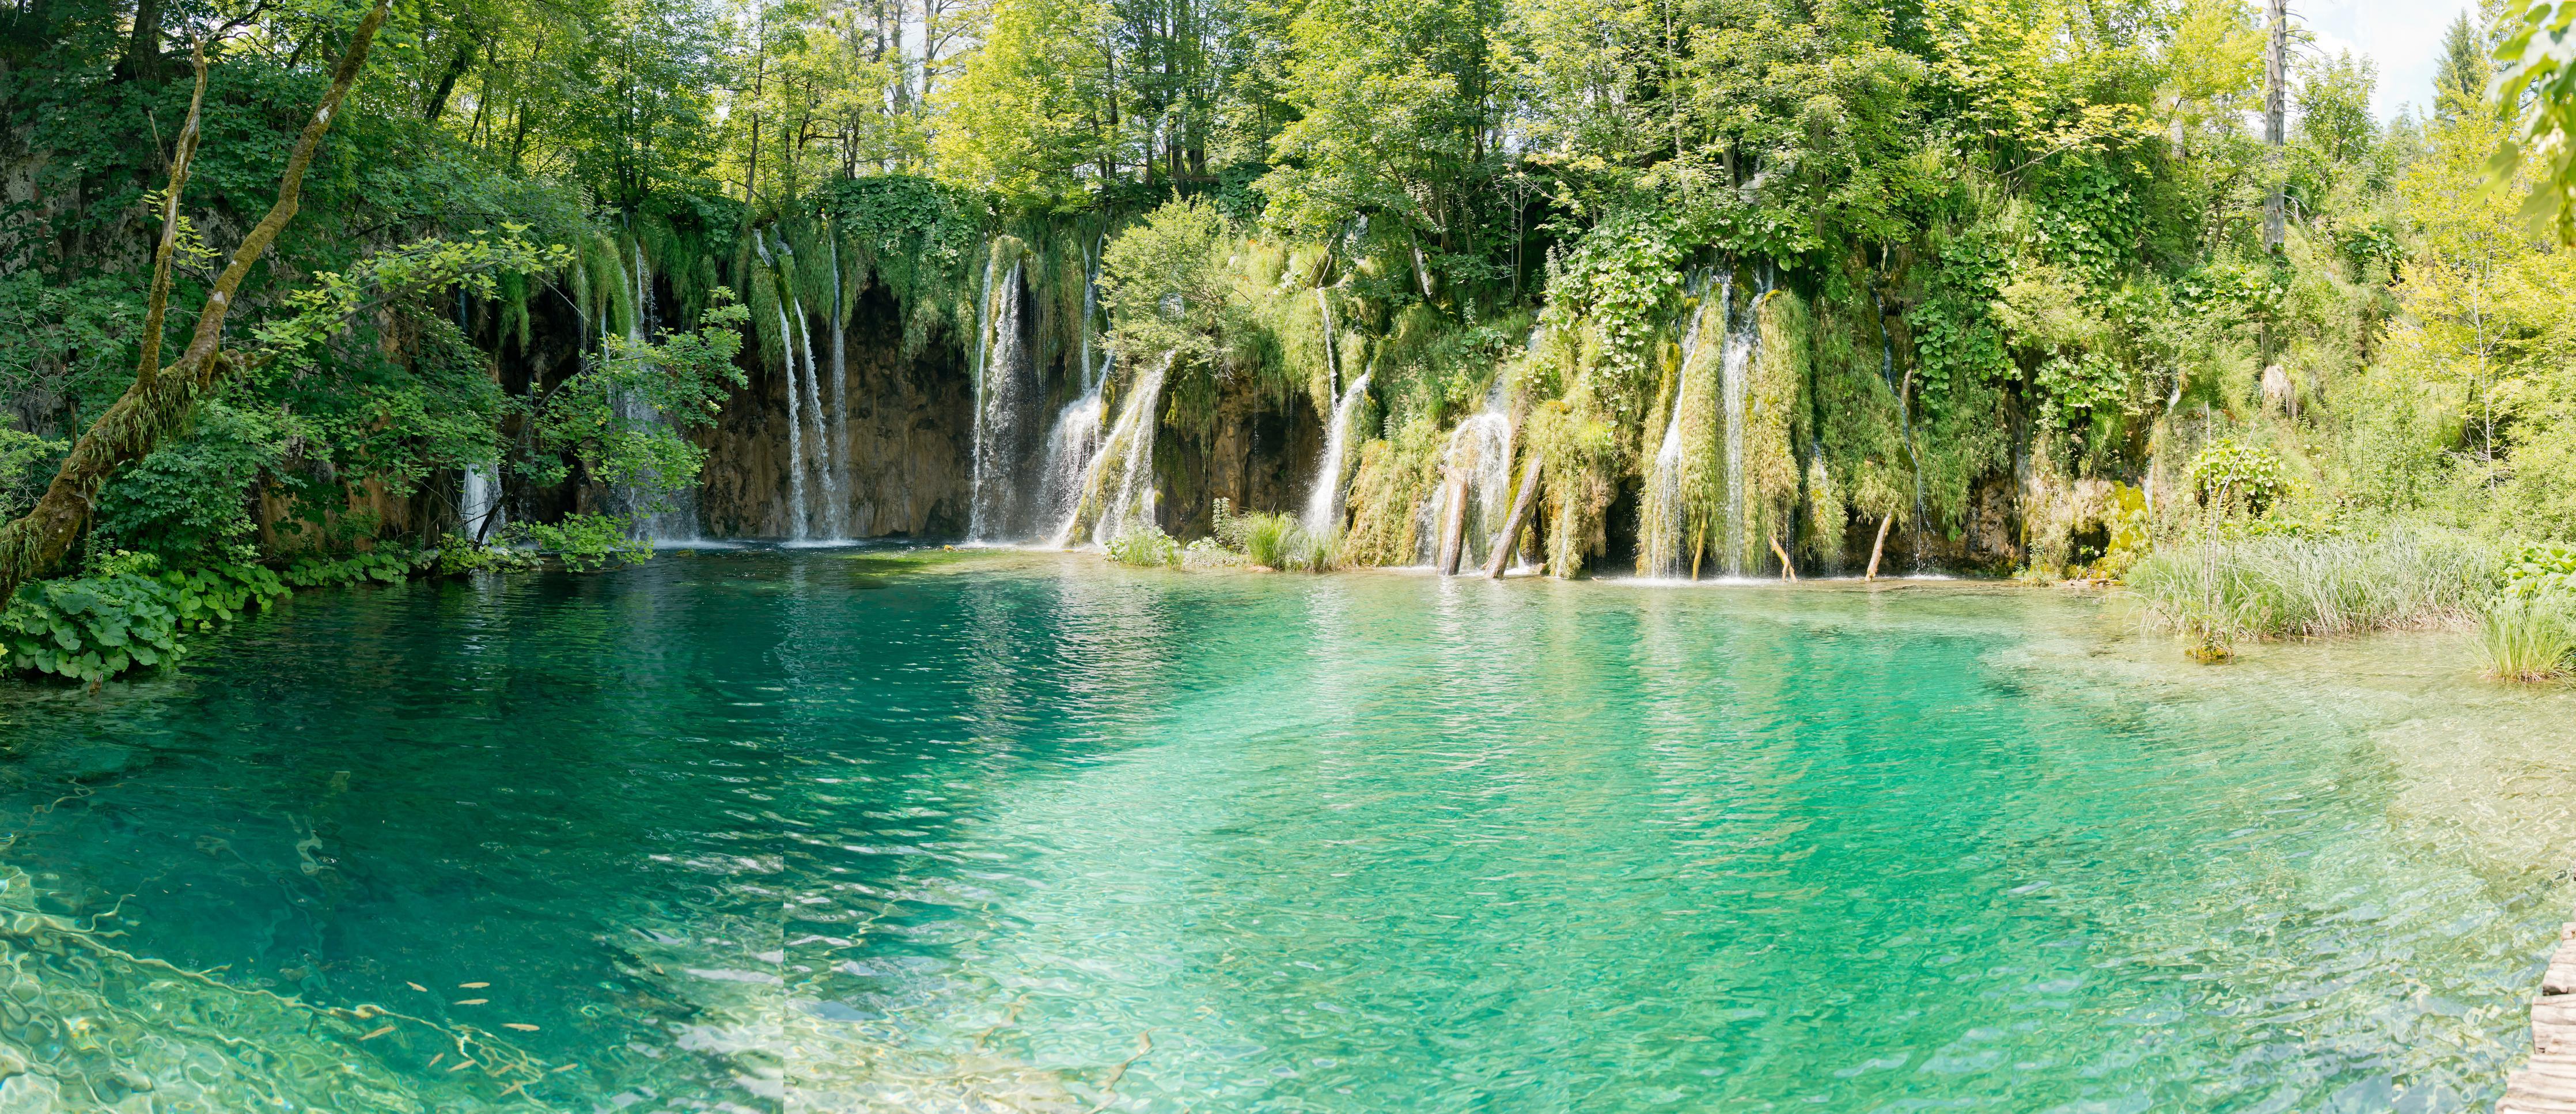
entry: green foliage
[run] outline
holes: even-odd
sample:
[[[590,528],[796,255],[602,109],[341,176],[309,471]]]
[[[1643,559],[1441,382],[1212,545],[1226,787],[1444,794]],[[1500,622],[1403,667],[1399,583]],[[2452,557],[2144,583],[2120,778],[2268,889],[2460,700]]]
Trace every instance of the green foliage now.
[[[521,474],[540,485],[563,482],[576,462],[593,481],[648,490],[658,505],[668,492],[694,483],[707,454],[685,434],[712,424],[726,395],[748,382],[735,361],[743,346],[741,328],[750,318],[750,309],[734,301],[731,291],[719,288],[698,329],[664,333],[658,340],[636,341],[612,334],[604,338],[602,355],[554,386],[525,409],[533,452],[516,462]]]
[[[2576,244],[2576,0],[2515,0],[2503,10],[2503,36],[2493,54],[2503,71],[2496,75],[2496,95],[2502,104],[2522,107],[2512,132],[2490,161],[2490,171],[2500,187],[2522,186],[2527,195],[2521,210],[2525,218],[2549,228],[2563,244]],[[2447,114],[2485,101],[2485,59],[2476,54],[2465,12],[2453,30],[2440,81],[2441,106]],[[2521,179],[2526,159],[2535,154],[2546,160],[2533,181]]]
[[[95,683],[135,669],[171,665],[183,655],[185,634],[208,630],[287,594],[290,583],[320,582],[286,578],[260,565],[227,563],[191,569],[165,569],[156,555],[117,551],[94,560],[85,575],[28,583],[0,614],[0,652],[11,669]]]
[[[2547,597],[2576,601],[2576,549],[2565,545],[2525,543],[2506,550],[2502,572],[2505,595],[2526,600]]]
[[[0,518],[17,517],[33,506],[51,476],[47,466],[58,460],[68,444],[0,426]]]
[[[435,572],[442,576],[455,576],[478,572],[516,572],[537,571],[543,568],[542,555],[534,550],[500,543],[496,540],[478,541],[460,534],[452,533],[442,539],[437,549]]]
[[[1112,562],[1133,567],[1180,567],[1185,557],[1184,547],[1152,524],[1142,524],[1118,535],[1104,545],[1104,555]]]
[[[653,553],[651,543],[634,537],[629,521],[618,516],[576,513],[566,515],[557,523],[512,523],[505,527],[508,542],[526,544],[537,553],[556,559],[567,571],[583,573],[649,560]]]
[[[2192,461],[2188,474],[2194,486],[2204,500],[2221,509],[2242,507],[2259,514],[2282,496],[2289,489],[2280,455],[2262,446],[2249,446],[2224,437],[2211,440]]]

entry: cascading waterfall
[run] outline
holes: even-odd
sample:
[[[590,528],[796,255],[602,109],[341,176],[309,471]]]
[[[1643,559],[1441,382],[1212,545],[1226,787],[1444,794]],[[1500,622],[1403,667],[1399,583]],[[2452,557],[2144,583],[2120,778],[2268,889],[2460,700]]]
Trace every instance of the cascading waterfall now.
[[[798,297],[790,290],[790,303],[798,330],[798,343],[802,364],[802,387],[805,397],[804,409],[814,452],[828,455],[829,451],[815,360],[811,346],[810,323]],[[816,514],[814,508],[805,508],[804,515],[809,522],[820,519],[831,539],[839,538],[838,515],[833,510],[841,501],[836,472],[827,460],[813,469],[821,485],[824,502],[821,515]]]
[[[1343,487],[1347,468],[1348,446],[1358,406],[1364,399],[1373,373],[1364,372],[1335,402],[1326,430],[1326,441],[1301,519],[1302,526],[1311,534],[1322,535],[1339,525],[1343,507]]]
[[[1131,529],[1154,524],[1156,494],[1153,484],[1153,449],[1162,387],[1172,362],[1169,357],[1161,367],[1144,372],[1138,378],[1085,481],[1084,504],[1100,510],[1091,523],[1090,539],[1102,546]],[[1055,542],[1059,548],[1071,545],[1084,523],[1079,508]]]
[[[987,401],[988,391],[987,374],[993,330],[991,326],[991,296],[999,260],[998,254],[988,248],[987,261],[976,303],[976,353],[973,367],[974,403],[970,464],[969,540],[980,539],[984,532],[985,494],[988,424]]]
[[[469,464],[464,468],[458,506],[458,511],[462,532],[468,538],[479,542],[491,538],[504,521],[500,505],[501,489],[496,476],[482,464]]]
[[[1065,406],[1051,426],[1043,454],[1045,472],[1040,476],[1040,522],[1063,523],[1077,512],[1083,493],[1083,480],[1101,447],[1103,427],[1103,389],[1115,354],[1104,352],[1096,370],[1092,363],[1092,331],[1096,317],[1097,256],[1087,253],[1082,315],[1078,328],[1077,370],[1081,378],[1079,396]]]
[[[1685,400],[1690,396],[1696,373],[1705,374],[1706,361],[1699,358],[1698,338],[1713,301],[1720,314],[1723,330],[1731,292],[1731,278],[1727,279],[1714,299],[1707,297],[1705,280],[1694,282],[1691,292],[1700,299],[1686,326],[1681,349],[1682,359],[1668,406],[1668,422],[1660,447],[1649,465],[1640,512],[1638,573],[1649,577],[1673,577],[1683,575],[1687,515],[1682,493]]]
[[[1447,515],[1453,478],[1463,478],[1464,528],[1461,537],[1462,566],[1482,564],[1508,510],[1512,450],[1509,411],[1499,376],[1479,411],[1453,429],[1439,457],[1442,464],[1441,479],[1416,515],[1417,560],[1423,564],[1435,564]]]
[[[780,349],[786,376],[788,451],[787,473],[789,482],[788,533],[791,540],[805,540],[808,536],[808,505],[805,480],[802,428],[794,351],[785,302],[778,305]]]
[[[1029,412],[1035,390],[1033,369],[1027,367],[1020,334],[1023,318],[1022,278],[1025,264],[1016,260],[1003,280],[997,303],[986,297],[992,308],[982,349],[970,507],[969,540],[977,541],[1004,540],[1023,525],[1027,496],[1020,471],[1027,463],[1033,417]]]

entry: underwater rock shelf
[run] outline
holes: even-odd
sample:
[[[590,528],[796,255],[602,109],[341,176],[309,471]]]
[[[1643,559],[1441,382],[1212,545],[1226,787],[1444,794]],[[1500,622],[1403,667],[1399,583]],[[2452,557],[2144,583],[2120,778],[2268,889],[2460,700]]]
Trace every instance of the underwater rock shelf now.
[[[2496,1114],[2576,1114],[2576,921],[2560,928],[2558,945],[2543,976],[2541,991],[2532,1008],[2533,1050],[2526,1066],[2508,1076],[2505,1095],[2499,1102]]]

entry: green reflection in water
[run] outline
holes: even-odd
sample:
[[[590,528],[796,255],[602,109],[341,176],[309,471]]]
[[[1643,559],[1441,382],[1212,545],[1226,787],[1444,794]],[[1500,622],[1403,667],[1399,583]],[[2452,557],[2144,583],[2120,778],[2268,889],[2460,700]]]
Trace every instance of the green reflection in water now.
[[[1970,584],[1770,589],[1131,572],[1082,557],[804,552],[677,555],[610,576],[425,584],[314,594],[212,641],[180,674],[95,694],[1,688],[0,870],[0,1096],[82,1106],[856,1110],[1647,1110],[1796,1104],[1830,1110],[2453,1110],[2491,1098],[2522,1037],[2522,1010],[2563,907],[2571,700],[2468,681],[2455,636],[2274,649],[2227,669],[2190,668],[2089,600]]]

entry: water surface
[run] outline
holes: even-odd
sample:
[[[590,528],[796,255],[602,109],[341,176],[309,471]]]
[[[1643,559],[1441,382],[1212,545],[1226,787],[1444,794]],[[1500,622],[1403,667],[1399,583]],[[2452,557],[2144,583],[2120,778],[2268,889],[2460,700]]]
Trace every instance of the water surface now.
[[[1135,572],[1080,557],[999,554],[913,559],[814,551],[677,555],[595,578],[536,576],[315,592],[210,639],[178,672],[97,692],[0,686],[0,1074],[0,1099],[126,1109],[1340,1111],[2463,1110],[2495,1097],[2570,889],[2565,874],[2576,701],[2476,682],[2457,635],[2272,648],[2226,669],[2193,668],[2092,597],[1974,584],[1768,588]]]

